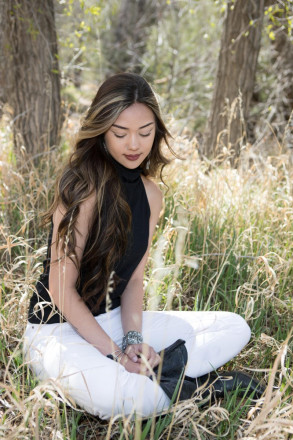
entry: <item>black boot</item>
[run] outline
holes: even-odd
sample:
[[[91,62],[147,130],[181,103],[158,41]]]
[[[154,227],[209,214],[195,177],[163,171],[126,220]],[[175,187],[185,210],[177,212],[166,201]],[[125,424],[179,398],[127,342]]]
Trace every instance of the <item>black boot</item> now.
[[[160,352],[162,359],[162,363],[153,370],[161,387],[167,395],[173,402],[177,400],[184,400],[192,398],[198,390],[204,400],[208,398],[213,401],[217,398],[223,398],[226,392],[230,392],[239,389],[238,397],[241,397],[245,395],[249,396],[253,393],[253,398],[260,398],[264,392],[264,388],[257,381],[246,374],[238,371],[230,372],[222,372],[220,373],[212,372],[197,378],[192,378],[184,375],[187,358],[187,351],[185,345],[185,341],[179,339],[170,346]]]
[[[263,394],[265,390],[260,384],[259,382],[247,374],[239,371],[232,371],[230,372],[212,372],[203,376],[194,379],[187,376],[185,376],[185,380],[195,382],[197,386],[197,389],[203,387],[204,390],[202,394],[203,399],[210,396],[213,401],[216,398],[223,398],[226,392],[228,393],[237,389],[239,390],[238,396],[242,397],[245,395],[249,396],[253,393],[253,398],[259,399]]]

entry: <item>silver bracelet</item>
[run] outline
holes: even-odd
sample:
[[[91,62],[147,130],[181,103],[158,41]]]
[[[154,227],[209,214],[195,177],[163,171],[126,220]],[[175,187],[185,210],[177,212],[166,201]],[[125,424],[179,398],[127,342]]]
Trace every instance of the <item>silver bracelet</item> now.
[[[115,361],[115,362],[119,362],[121,356],[123,356],[123,352],[119,349],[120,350],[117,350],[111,353],[106,356],[107,357]]]
[[[122,351],[124,352],[128,345],[135,344],[139,344],[143,342],[143,338],[141,333],[137,331],[128,331],[126,335],[124,335],[122,342]]]

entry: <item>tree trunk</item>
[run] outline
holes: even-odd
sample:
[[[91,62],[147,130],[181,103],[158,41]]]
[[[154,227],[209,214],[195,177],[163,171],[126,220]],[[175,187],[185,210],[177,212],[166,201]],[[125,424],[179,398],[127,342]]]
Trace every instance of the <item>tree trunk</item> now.
[[[0,118],[2,117],[3,111],[3,107],[7,100],[5,93],[4,81],[7,74],[6,70],[5,69],[4,46],[4,36],[3,32],[0,31]],[[4,1],[6,0],[0,0],[0,29],[4,29]]]
[[[149,27],[156,22],[156,0],[122,0],[119,12],[116,18],[112,23],[113,32],[110,44],[110,47],[105,48],[105,54],[108,61],[109,71],[111,74],[126,71],[131,71],[135,73],[141,73],[142,69],[142,58],[145,52]]]
[[[5,69],[6,75],[0,75],[0,86],[4,87],[6,99],[13,110],[14,116],[13,123],[15,143],[17,147],[24,145],[28,154],[34,156],[39,154],[46,148],[58,144],[61,125],[60,110],[60,75],[58,65],[57,39],[55,27],[54,0],[41,1],[37,0],[2,0],[2,7],[4,14],[3,38],[2,45],[5,62]]]
[[[255,74],[261,39],[261,34],[264,11],[264,0],[235,0],[235,2],[228,2],[218,63],[218,68],[212,104],[207,137],[205,144],[205,156],[214,157],[225,152],[225,148],[236,162],[242,146],[245,142],[246,132],[245,122],[248,115],[250,103],[254,88]]]
[[[280,101],[277,111],[279,115],[281,115],[283,120],[283,124],[278,124],[280,129],[287,125],[283,134],[284,138],[283,141],[286,146],[291,149],[293,148],[293,119],[292,115],[293,109],[293,80],[292,82],[293,74],[293,44],[288,35],[288,29],[280,27],[275,32],[275,39],[273,43],[277,56],[274,60],[274,67],[277,74],[278,94]]]

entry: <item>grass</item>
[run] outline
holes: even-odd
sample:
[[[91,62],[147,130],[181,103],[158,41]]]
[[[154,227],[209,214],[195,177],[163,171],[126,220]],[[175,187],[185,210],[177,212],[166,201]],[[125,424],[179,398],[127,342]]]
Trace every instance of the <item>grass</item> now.
[[[51,380],[40,383],[35,380],[22,357],[22,335],[25,327],[28,301],[41,270],[41,263],[44,256],[47,232],[40,228],[39,215],[48,205],[54,180],[60,166],[60,157],[67,153],[63,149],[44,152],[38,167],[33,166],[24,153],[14,154],[8,125],[4,121],[1,131],[2,141],[0,231],[1,235],[0,348],[0,438],[13,439],[129,439],[247,439],[289,440],[293,435],[292,316],[293,306],[292,301],[293,279],[292,275],[293,249],[292,169],[289,155],[269,156],[247,168],[244,160],[238,170],[232,169],[227,161],[218,166],[200,160],[194,147],[195,143],[182,139],[176,140],[188,160],[182,161],[175,160],[167,169],[165,179],[170,187],[165,196],[165,208],[157,230],[146,273],[147,290],[146,307],[163,309],[169,308],[185,310],[227,310],[239,313],[246,318],[252,330],[252,337],[247,347],[224,368],[239,369],[253,373],[266,387],[265,397],[257,402],[248,396],[240,399],[236,391],[209,407],[203,407],[200,397],[174,405],[166,415],[145,421],[115,420],[104,422],[74,407],[57,383]]]

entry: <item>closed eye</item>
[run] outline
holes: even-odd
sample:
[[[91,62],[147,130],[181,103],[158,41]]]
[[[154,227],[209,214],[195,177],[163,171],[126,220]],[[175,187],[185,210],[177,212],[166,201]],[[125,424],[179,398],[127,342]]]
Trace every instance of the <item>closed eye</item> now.
[[[125,137],[127,135],[125,134],[119,135],[121,134],[116,133],[113,131],[114,136],[121,139]],[[142,133],[140,133],[141,138],[142,137],[146,137],[150,136],[150,135],[152,131],[151,129],[149,132],[144,134]]]
[[[146,134],[140,134],[140,136],[145,137],[146,137],[150,136],[151,132],[151,131]]]
[[[114,133],[115,137],[119,138],[123,138],[127,135],[126,134],[122,135],[118,135],[118,134],[113,132],[113,135]]]

